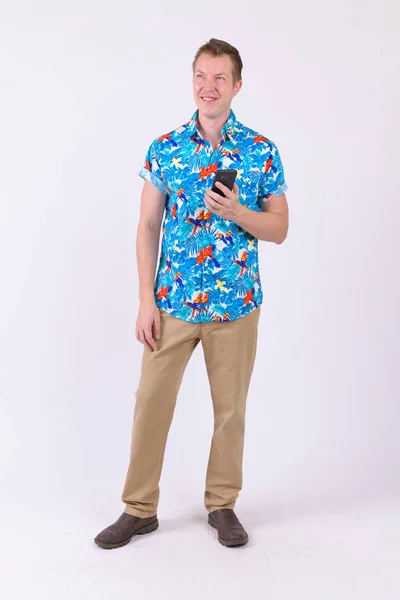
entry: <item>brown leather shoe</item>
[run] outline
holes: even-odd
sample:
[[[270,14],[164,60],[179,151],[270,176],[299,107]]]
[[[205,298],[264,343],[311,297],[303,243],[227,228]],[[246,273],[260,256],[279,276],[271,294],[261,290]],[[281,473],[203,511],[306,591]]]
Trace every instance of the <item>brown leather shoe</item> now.
[[[219,509],[209,513],[208,518],[208,523],[213,527],[218,530],[218,539],[221,544],[228,547],[240,546],[246,544],[249,540],[248,535],[241,524],[233,509]]]
[[[123,546],[129,542],[134,535],[140,535],[152,532],[158,528],[159,523],[156,515],[146,518],[142,518],[128,514],[124,512],[120,516],[116,522],[99,533],[94,540],[95,543],[102,548],[107,549],[117,548]]]

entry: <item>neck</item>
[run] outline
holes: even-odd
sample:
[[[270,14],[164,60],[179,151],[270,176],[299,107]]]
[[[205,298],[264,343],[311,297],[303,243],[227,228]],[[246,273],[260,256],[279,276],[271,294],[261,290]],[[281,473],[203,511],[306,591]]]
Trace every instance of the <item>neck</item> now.
[[[209,141],[214,145],[218,144],[221,138],[221,131],[228,118],[230,113],[230,109],[227,109],[225,112],[216,118],[210,118],[201,114],[199,110],[198,117],[199,129],[202,136]]]

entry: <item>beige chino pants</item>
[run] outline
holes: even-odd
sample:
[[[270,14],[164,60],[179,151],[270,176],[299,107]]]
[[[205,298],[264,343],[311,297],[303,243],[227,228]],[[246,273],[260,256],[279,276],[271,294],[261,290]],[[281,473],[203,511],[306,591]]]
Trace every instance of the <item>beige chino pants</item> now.
[[[172,316],[160,309],[161,329],[161,338],[156,342],[157,350],[152,352],[144,347],[139,385],[136,394],[133,422],[130,462],[122,495],[126,513],[140,517],[149,517],[157,513],[160,492],[159,485],[167,439],[175,408],[178,393],[186,365],[198,343],[202,343],[214,410],[214,428],[207,470],[204,503],[208,512],[222,508],[233,508],[242,487],[242,470],[245,424],[246,400],[256,353],[258,324],[260,312],[260,306],[246,316],[236,320],[223,322],[190,323]]]

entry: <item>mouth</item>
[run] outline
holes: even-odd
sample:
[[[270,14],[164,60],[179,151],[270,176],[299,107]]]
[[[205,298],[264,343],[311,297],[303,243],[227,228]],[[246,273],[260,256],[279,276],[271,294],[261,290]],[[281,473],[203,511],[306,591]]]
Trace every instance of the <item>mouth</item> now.
[[[209,104],[215,103],[217,100],[217,98],[209,96],[200,96],[201,100],[206,103]]]

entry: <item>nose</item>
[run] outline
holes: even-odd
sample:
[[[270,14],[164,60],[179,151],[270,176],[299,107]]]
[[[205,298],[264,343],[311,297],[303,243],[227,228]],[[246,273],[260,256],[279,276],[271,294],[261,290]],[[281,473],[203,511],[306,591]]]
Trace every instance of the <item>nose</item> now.
[[[214,81],[212,77],[205,77],[202,82],[203,84],[203,88],[208,91],[215,89],[215,85]]]

